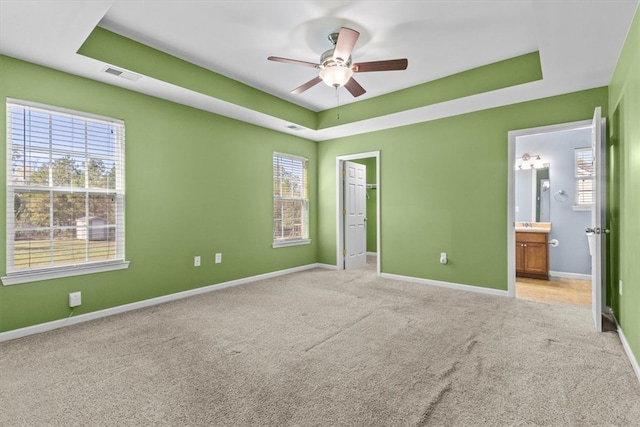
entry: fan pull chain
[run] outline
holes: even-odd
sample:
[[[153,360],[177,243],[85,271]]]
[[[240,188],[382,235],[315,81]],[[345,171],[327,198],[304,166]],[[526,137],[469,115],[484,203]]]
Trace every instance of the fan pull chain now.
[[[337,107],[337,119],[339,122],[340,118],[340,108],[339,97],[339,93],[338,86],[336,86],[335,88]]]

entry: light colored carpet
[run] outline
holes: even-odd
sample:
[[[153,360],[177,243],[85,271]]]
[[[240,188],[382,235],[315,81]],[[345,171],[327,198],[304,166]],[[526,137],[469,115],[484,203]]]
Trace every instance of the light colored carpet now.
[[[640,426],[640,387],[615,332],[594,333],[588,308],[502,298],[376,278],[370,267],[351,271],[314,270],[227,289],[0,344],[0,426],[36,425],[121,426],[129,425],[232,426]]]

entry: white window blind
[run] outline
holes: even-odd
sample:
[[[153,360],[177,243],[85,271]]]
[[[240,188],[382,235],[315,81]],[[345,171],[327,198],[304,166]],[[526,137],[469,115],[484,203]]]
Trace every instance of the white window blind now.
[[[286,154],[274,153],[273,159],[273,247],[294,244],[308,243],[308,184],[307,179],[308,159]]]
[[[594,167],[593,154],[591,148],[580,148],[575,150],[575,168],[576,190],[576,206],[581,207],[588,207],[594,204]]]
[[[124,122],[20,101],[10,101],[7,105],[7,276],[68,269],[124,261]]]

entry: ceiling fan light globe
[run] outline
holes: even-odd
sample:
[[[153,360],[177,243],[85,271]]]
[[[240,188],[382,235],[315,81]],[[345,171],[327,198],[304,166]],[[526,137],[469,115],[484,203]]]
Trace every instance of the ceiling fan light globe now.
[[[324,68],[320,71],[319,75],[325,84],[332,87],[342,87],[352,78],[353,72],[350,67],[336,65]]]

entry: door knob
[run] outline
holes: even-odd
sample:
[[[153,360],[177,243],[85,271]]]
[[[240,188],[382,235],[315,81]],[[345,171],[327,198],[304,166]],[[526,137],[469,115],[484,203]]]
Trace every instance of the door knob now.
[[[589,227],[585,229],[586,234],[587,233],[600,234],[604,233],[605,234],[609,234],[610,232],[610,230],[605,228],[601,229],[600,227],[593,228]]]

